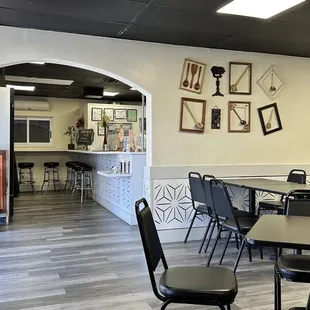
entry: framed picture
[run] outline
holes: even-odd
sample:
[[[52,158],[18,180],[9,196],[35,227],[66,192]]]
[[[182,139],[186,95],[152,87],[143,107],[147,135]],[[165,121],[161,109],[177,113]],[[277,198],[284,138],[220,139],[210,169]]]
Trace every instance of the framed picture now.
[[[102,108],[92,108],[91,119],[93,121],[102,121]]]
[[[127,109],[127,121],[130,122],[137,122],[137,109]]]
[[[109,117],[111,122],[115,121],[114,120],[114,109],[112,108],[104,108],[104,113]]]
[[[187,59],[185,59],[181,76],[180,87],[180,89],[199,94],[201,94],[204,80],[206,65],[206,64],[191,60]]]
[[[251,117],[251,104],[250,102],[240,101],[230,101],[228,104],[228,132],[237,133],[249,133],[250,131]]]
[[[127,119],[127,110],[125,109],[115,109],[114,111],[114,115],[115,119]]]
[[[132,124],[130,123],[109,123],[108,130],[109,134],[118,134],[121,127],[122,128],[124,129],[124,133],[125,135],[129,135],[129,130],[133,129],[132,128]]]
[[[229,94],[251,95],[252,91],[252,64],[250,63],[234,62],[230,62],[229,65]]]
[[[258,112],[263,134],[266,135],[282,130],[282,125],[277,105],[278,104],[274,103],[258,108]]]
[[[272,100],[276,99],[275,98],[286,86],[287,85],[283,78],[276,72],[275,67],[276,66],[271,66],[263,75],[258,81],[258,84],[269,98]]]
[[[180,127],[180,131],[196,133],[203,133],[205,129],[205,124],[206,104],[206,100],[187,98],[181,97],[181,104]]]
[[[103,126],[98,125],[97,130],[98,137],[99,136],[104,136],[105,135],[104,128]]]

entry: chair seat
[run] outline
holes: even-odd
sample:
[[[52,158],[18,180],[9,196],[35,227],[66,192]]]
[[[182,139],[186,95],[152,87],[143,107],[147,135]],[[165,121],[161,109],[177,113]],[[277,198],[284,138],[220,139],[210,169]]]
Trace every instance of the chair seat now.
[[[286,254],[280,256],[277,263],[277,266],[280,276],[286,280],[294,282],[310,283],[310,255],[302,255]]]
[[[237,218],[246,217],[252,217],[253,215],[252,213],[245,211],[237,209],[234,208],[234,213]]]
[[[212,304],[222,303],[223,304],[229,304],[233,303],[238,291],[237,283],[235,275],[231,270],[220,267],[175,267],[167,269],[162,275],[160,279],[159,290],[161,294],[167,298],[171,299],[191,301],[201,301]]]
[[[239,226],[242,232],[245,233],[249,232],[256,222],[257,222],[258,218],[258,217],[252,215],[252,216],[238,218],[238,220]],[[229,220],[225,220],[222,224],[223,228],[230,230],[230,231],[238,233],[238,228],[235,221],[231,219],[227,219]]]
[[[209,214],[209,207],[206,207],[208,206],[201,204],[203,205],[198,205],[196,208],[199,213]]]
[[[284,202],[280,201],[281,200],[276,201],[272,201],[264,200],[259,202],[259,207],[260,209],[269,210],[275,210],[281,208],[279,209],[284,209]]]
[[[55,168],[59,166],[59,162],[44,162],[44,167],[53,168]]]

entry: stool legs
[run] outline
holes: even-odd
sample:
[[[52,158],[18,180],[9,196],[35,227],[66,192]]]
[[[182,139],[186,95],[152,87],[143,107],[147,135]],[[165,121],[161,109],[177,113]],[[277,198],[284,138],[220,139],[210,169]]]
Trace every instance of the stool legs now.
[[[52,183],[54,188],[54,191],[56,191],[56,184],[58,184],[60,192],[61,190],[61,186],[59,176],[59,171],[57,167],[53,167],[49,168],[50,167],[45,167],[44,172],[44,179],[41,188],[41,194],[43,191],[45,183],[47,183],[47,191],[49,191],[50,184]]]
[[[33,177],[33,172],[32,168],[19,168],[19,186],[25,184],[30,184],[32,189],[32,192],[35,193],[34,182],[35,184]],[[23,175],[27,174],[25,173],[29,174],[29,179],[28,181],[23,180]]]
[[[88,198],[88,192],[93,190],[92,189],[92,175],[91,171],[74,171],[73,176],[73,186],[71,194],[71,201],[72,203],[75,191],[76,190],[80,190],[80,202],[83,203],[84,197],[85,194]]]

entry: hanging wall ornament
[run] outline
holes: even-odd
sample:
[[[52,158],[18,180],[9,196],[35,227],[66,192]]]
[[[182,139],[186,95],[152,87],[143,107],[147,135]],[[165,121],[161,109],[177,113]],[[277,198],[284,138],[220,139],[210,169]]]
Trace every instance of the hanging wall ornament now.
[[[216,106],[215,105],[211,112],[211,129],[220,129],[221,112],[221,109],[220,109]]]
[[[224,96],[220,91],[220,79],[223,75],[225,73],[225,69],[222,67],[213,66],[211,69],[211,71],[213,75],[214,78],[216,78],[216,92],[211,96]]]

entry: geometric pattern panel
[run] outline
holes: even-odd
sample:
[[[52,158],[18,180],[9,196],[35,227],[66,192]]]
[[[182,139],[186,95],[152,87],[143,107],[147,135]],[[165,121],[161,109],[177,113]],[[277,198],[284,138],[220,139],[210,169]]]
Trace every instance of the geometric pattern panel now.
[[[194,213],[194,210],[192,206],[190,191],[187,179],[173,179],[169,180],[153,180],[153,216],[158,230],[167,229],[185,228],[188,227]],[[194,226],[206,226],[206,220],[202,215],[195,220]]]

